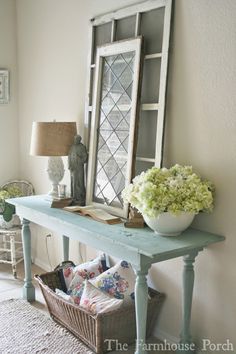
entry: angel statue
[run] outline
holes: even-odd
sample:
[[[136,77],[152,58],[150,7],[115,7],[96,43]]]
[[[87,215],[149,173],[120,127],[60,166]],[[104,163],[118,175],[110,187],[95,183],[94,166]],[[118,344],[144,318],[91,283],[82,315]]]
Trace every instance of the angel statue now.
[[[84,165],[87,161],[88,155],[85,145],[81,143],[82,138],[79,134],[74,137],[74,142],[71,147],[68,156],[68,169],[70,170],[71,178],[71,196],[73,199],[73,204],[84,206],[85,204],[85,200],[86,194],[84,176]]]

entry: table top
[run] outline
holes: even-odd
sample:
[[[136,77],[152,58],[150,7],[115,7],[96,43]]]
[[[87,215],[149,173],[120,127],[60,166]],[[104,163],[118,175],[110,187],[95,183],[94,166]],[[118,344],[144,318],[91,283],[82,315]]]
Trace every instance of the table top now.
[[[163,260],[177,257],[189,253],[194,250],[200,250],[210,244],[225,240],[224,236],[216,235],[211,233],[190,228],[177,237],[165,237],[155,234],[152,230],[147,227],[143,228],[125,228],[123,224],[108,225],[77,214],[66,211],[62,209],[52,208],[50,199],[45,195],[33,196],[9,199],[8,202],[16,206],[16,214],[23,218],[47,228],[55,231],[109,253],[109,250],[117,249],[117,252],[113,252],[115,257],[121,253],[125,254],[142,255],[152,259],[156,262]]]

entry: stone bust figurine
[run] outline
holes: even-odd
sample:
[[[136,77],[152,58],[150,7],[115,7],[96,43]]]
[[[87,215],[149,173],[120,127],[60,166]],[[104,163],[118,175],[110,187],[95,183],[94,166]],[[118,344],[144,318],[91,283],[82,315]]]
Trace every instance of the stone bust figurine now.
[[[86,148],[81,142],[81,136],[77,134],[74,138],[74,142],[70,149],[68,156],[68,167],[70,171],[71,177],[71,196],[73,199],[73,204],[84,206],[85,204],[85,197],[86,195],[84,177],[84,165],[87,161],[88,155]]]

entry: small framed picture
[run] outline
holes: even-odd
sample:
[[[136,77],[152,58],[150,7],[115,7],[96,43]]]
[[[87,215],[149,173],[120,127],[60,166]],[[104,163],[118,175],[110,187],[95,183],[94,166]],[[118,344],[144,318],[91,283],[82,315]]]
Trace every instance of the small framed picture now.
[[[5,104],[9,102],[9,70],[4,69],[0,69],[0,104]]]

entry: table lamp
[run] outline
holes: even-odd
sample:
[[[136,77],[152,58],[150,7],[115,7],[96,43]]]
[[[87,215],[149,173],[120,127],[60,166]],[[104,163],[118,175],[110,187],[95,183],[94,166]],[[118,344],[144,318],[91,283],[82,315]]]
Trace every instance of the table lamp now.
[[[58,122],[55,121],[51,122],[33,122],[32,129],[30,152],[30,155],[37,156],[45,156],[49,157],[48,162],[48,166],[47,170],[49,178],[52,183],[52,190],[48,194],[54,197],[58,197],[58,185],[62,179],[64,175],[64,166],[63,161],[61,156],[67,156],[70,148],[73,143],[74,137],[77,133],[76,122]]]

